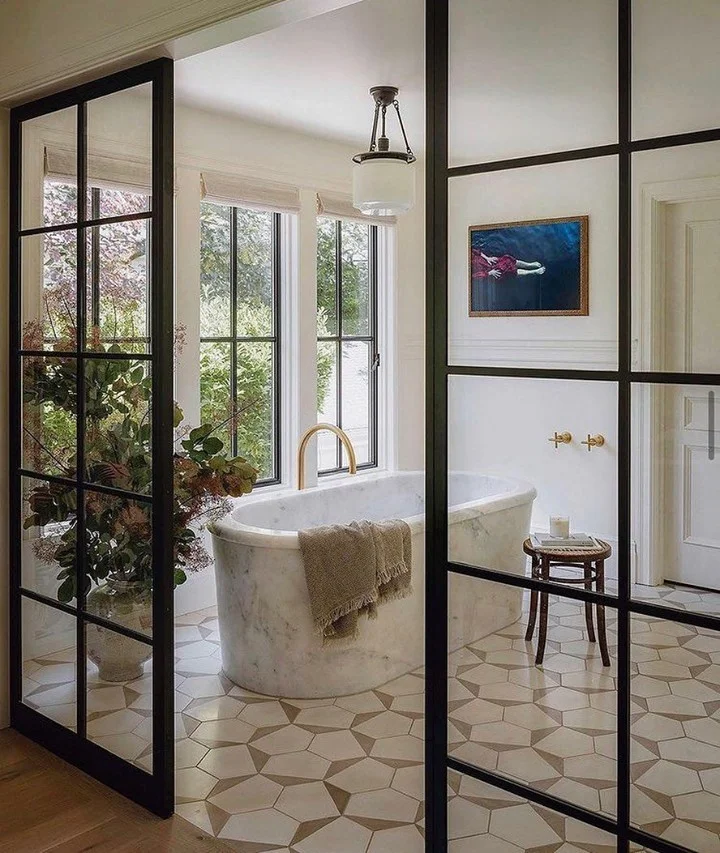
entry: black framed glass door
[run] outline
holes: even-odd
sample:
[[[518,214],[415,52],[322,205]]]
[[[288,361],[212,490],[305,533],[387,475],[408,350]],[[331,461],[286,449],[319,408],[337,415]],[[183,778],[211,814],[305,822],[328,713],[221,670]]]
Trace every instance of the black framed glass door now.
[[[174,805],[173,636],[173,63],[163,58],[20,106],[11,113],[10,324],[11,713],[13,726],[57,754],[160,815],[169,816]]]
[[[716,654],[720,646],[720,598],[697,580],[694,588],[651,586],[664,578],[715,578],[718,469],[715,458],[719,347],[706,330],[717,278],[703,265],[718,232],[717,176],[720,171],[720,105],[713,99],[679,113],[682,88],[659,32],[702,38],[719,23],[703,16],[699,3],[658,5],[637,0],[590,4],[524,4],[521,28],[505,3],[426,2],[427,104],[426,741],[426,850],[487,849],[558,849],[565,842],[589,850],[706,850],[718,844],[717,801],[707,781],[716,776],[720,755],[695,734],[715,728]],[[467,292],[503,252],[485,244],[475,274],[467,228],[505,228],[590,212],[590,314],[603,328],[571,335],[537,317],[514,333],[505,328],[508,304],[495,312],[505,336],[467,314]],[[531,575],[521,550],[530,515],[510,561],[486,545],[494,533],[486,515],[472,549],[451,531],[454,477],[505,465],[516,457],[518,478],[537,479],[539,497],[551,511],[559,495],[586,524],[603,524],[611,534],[613,567],[605,585]],[[455,629],[459,588],[464,602],[489,601],[475,632],[483,640],[459,650]],[[551,660],[535,658],[533,600],[549,608]],[[535,490],[508,479],[492,487],[512,495],[514,512],[533,501]],[[572,428],[575,455],[564,455],[554,420],[560,415],[578,417]],[[593,612],[610,639],[609,662],[594,650]],[[556,12],[567,34],[563,44],[543,40],[544,27]],[[518,252],[522,270],[549,268]],[[460,817],[477,828],[458,830]],[[501,299],[488,280],[488,298]],[[703,56],[696,74],[709,72]],[[573,44],[583,48],[572,65]]]

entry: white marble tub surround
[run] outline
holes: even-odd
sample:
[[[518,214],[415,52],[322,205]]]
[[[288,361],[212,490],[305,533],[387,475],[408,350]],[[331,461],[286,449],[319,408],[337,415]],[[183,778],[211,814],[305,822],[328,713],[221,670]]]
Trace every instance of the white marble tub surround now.
[[[421,665],[424,652],[424,475],[421,471],[361,476],[307,490],[239,503],[232,513],[212,526],[223,671],[234,682],[257,693],[294,698],[321,698],[353,693],[374,688]],[[360,636],[355,641],[324,645],[314,630],[298,538],[298,529],[363,519],[373,521],[400,517],[408,522],[412,531],[413,593],[409,598],[388,602],[379,608],[377,619],[360,621]],[[475,473],[453,473],[450,477],[450,558],[456,560],[522,574],[526,568],[521,544],[528,533],[535,489],[527,483]],[[450,647],[452,651],[518,620],[522,595],[519,590],[453,575],[450,586]]]

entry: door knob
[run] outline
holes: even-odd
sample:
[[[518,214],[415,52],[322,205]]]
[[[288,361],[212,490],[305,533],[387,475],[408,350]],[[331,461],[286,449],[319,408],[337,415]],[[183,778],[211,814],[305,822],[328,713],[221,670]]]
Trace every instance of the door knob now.
[[[605,443],[605,439],[602,434],[598,434],[594,435],[588,434],[587,439],[580,443],[586,445],[589,453],[593,447],[602,447]]]
[[[553,442],[557,450],[559,444],[570,444],[572,441],[572,437],[571,433],[566,431],[561,433],[555,431],[554,436],[548,439],[548,441]]]

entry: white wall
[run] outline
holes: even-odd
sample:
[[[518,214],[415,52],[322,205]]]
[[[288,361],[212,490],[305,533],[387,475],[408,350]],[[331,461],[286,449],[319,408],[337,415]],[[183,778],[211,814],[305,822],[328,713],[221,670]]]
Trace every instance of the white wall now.
[[[617,362],[617,163],[613,157],[451,179],[449,199],[449,343],[451,363],[532,367],[616,368]],[[612,538],[616,537],[616,441],[617,425],[616,391],[612,385],[521,379],[490,379],[465,377],[450,383],[450,465],[457,470],[484,470],[529,481],[538,489],[533,525],[546,530],[548,514],[569,514],[573,528]],[[589,214],[590,315],[586,317],[468,317],[468,226],[501,222]],[[574,444],[556,449],[548,440],[555,430],[572,432]],[[589,452],[579,442],[589,434],[601,433],[607,440],[604,447]]]
[[[452,166],[613,142],[616,134],[617,98],[617,66],[617,0],[450,0],[449,71],[449,157]]]
[[[614,157],[452,178],[449,189],[448,276],[449,298],[449,352],[451,364],[604,369],[617,367],[617,162]],[[450,38],[450,162],[457,165],[609,143],[617,139],[617,34],[615,1],[540,0],[531,4],[518,0],[452,0]],[[532,522],[535,529],[547,529],[549,513],[570,515],[572,528],[612,539],[617,535],[616,391],[612,385],[508,378],[454,377],[450,385],[449,408],[450,467],[457,470],[480,470],[531,482],[538,491]],[[468,226],[580,215],[589,215],[589,317],[470,317],[468,311]],[[579,443],[589,433],[603,433],[606,445],[590,452]],[[547,439],[555,432],[571,431],[574,443],[556,449]]]

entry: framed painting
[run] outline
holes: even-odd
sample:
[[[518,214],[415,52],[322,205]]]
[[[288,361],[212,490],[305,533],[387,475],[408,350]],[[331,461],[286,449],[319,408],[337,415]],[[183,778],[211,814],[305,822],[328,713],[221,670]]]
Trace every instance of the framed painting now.
[[[589,314],[588,281],[588,216],[581,216],[473,226],[469,227],[469,313],[471,317],[510,316],[584,316]]]

